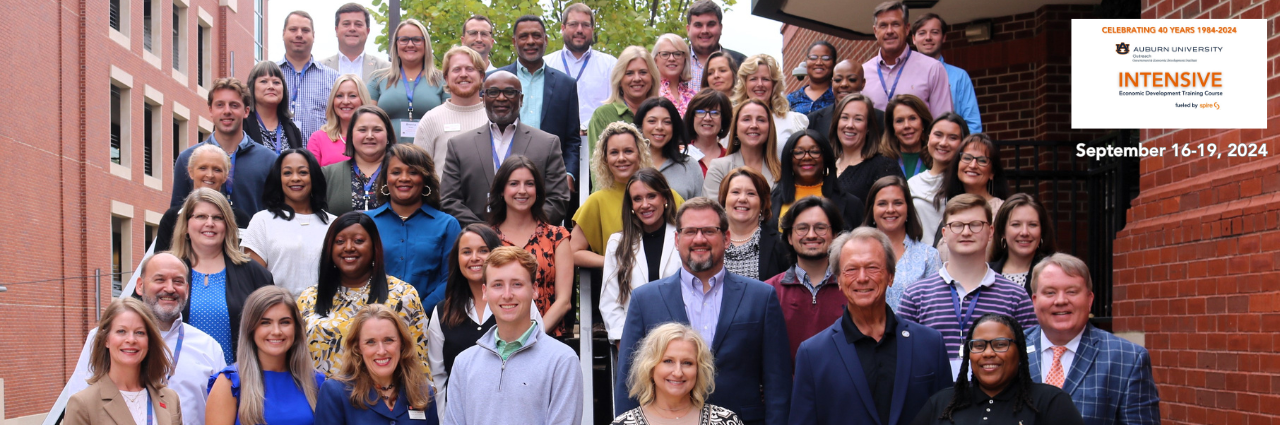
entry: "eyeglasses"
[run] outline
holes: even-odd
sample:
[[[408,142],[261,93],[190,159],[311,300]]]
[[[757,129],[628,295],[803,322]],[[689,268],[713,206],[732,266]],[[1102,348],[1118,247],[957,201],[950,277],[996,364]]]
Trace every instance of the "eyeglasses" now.
[[[723,231],[720,227],[684,227],[677,230],[680,235],[686,238],[691,238],[695,237],[700,233],[707,237],[717,237],[721,235]]]
[[[719,110],[703,110],[699,109],[694,111],[695,118],[703,118],[709,115],[711,118],[717,118],[721,115]]]
[[[590,22],[580,21],[572,21],[566,22],[564,24],[565,27],[570,29],[587,28],[591,28],[592,24]]]
[[[656,52],[655,55],[660,58],[664,59],[673,58],[679,59],[684,58],[685,52],[679,51],[664,51],[660,52]]]
[[[492,38],[493,34],[492,32],[488,31],[473,30],[465,31],[465,35],[472,37],[477,37]]]
[[[822,151],[819,149],[811,149],[809,150],[793,150],[791,153],[795,159],[803,159],[807,155],[814,158],[822,158]]]
[[[962,163],[969,163],[977,160],[977,164],[981,167],[986,167],[990,165],[990,161],[988,157],[984,156],[976,156],[966,153],[962,155],[961,160]]]
[[[831,226],[826,224],[816,224],[812,226],[805,224],[801,224],[793,227],[794,234],[801,236],[807,235],[811,229],[817,236],[827,236],[831,230]]]
[[[830,55],[809,55],[807,56],[808,60],[817,60],[828,61],[832,60],[832,56]]]
[[[513,88],[498,90],[500,89],[481,90],[480,95],[487,99],[497,99],[501,95],[505,96],[508,99],[514,99],[522,94],[520,90]]]
[[[401,45],[420,45],[425,42],[425,38],[416,36],[409,36],[405,37],[397,37],[397,43]]]
[[[226,221],[224,217],[220,215],[216,215],[198,214],[199,215],[194,215],[190,217],[191,220],[202,221],[207,221],[212,220],[216,222],[221,222]]]
[[[948,228],[954,233],[962,233],[965,227],[969,228],[971,232],[976,233],[983,231],[987,223],[983,221],[975,221],[967,223],[956,221],[958,222],[953,222],[947,223]]]
[[[990,340],[976,339],[970,340],[968,343],[968,347],[971,354],[975,354],[985,352],[989,346],[997,353],[1003,353],[1009,351],[1014,341],[1011,339],[1002,337]]]

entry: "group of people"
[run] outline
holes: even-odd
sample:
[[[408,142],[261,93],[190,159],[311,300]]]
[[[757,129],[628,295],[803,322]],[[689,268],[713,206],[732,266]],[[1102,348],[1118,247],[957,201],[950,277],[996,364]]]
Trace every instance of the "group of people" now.
[[[566,6],[560,27],[566,49],[546,55],[547,25],[535,15],[516,18],[511,31],[518,61],[500,68],[490,62],[495,23],[478,14],[462,23],[462,39],[436,62],[427,27],[411,18],[389,32],[389,61],[363,51],[371,16],[363,6],[348,3],[334,13],[340,53],[319,62],[311,55],[315,22],[305,11],[285,17],[285,59],[256,64],[246,83],[230,77],[213,82],[207,100],[215,130],[209,139],[180,153],[171,204],[131,297],[113,302],[90,337],[64,394],[68,423],[266,424],[577,423],[582,419],[582,370],[565,340],[594,331],[575,328],[574,290],[593,291],[606,336],[619,353],[612,408],[619,424],[973,423],[1158,424],[1158,400],[1146,350],[1089,324],[1094,285],[1081,260],[1056,251],[1051,217],[1033,195],[1008,193],[997,146],[982,132],[972,87],[965,72],[941,61],[945,22],[931,13],[910,24],[906,5],[886,1],[872,17],[880,52],[864,65],[840,59],[833,45],[819,40],[808,49],[806,85],[786,95],[779,61],[767,54],[748,56],[720,47],[723,11],[711,0],[698,0],[688,7],[685,36],[664,33],[650,46],[628,46],[616,57],[594,49],[594,12],[582,2]],[[575,269],[600,270],[591,288],[575,288]]]

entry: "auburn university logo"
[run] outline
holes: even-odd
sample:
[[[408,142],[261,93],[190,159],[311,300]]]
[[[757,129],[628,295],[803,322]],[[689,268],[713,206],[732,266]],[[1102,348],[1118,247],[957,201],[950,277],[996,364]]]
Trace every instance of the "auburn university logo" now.
[[[1123,55],[1130,53],[1130,45],[1124,42],[1116,44],[1116,53]]]

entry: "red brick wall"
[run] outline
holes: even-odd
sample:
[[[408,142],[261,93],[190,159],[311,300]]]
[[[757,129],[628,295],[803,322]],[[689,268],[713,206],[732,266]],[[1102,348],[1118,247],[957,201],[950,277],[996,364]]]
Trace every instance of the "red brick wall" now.
[[[1276,139],[1280,122],[1280,61],[1268,60],[1268,128],[1264,130],[1144,130],[1141,138],[1150,147],[1205,143],[1262,143],[1269,149],[1267,158],[1210,158],[1165,156],[1141,160],[1141,194],[1128,212],[1128,227],[1117,235],[1114,261],[1116,331],[1144,332],[1160,394],[1163,420],[1167,424],[1280,424],[1280,336],[1280,236],[1280,145]],[[1280,2],[1143,0],[1143,19],[1269,19],[1268,57],[1280,54],[1274,19],[1280,14]]]
[[[836,47],[839,60],[849,59],[857,63],[862,63],[877,54],[878,50],[874,39],[866,40],[852,40],[834,37],[826,34],[791,25],[784,24],[782,31],[784,39],[783,58],[783,71],[787,93],[796,90],[806,85],[791,74],[794,69],[804,62],[807,55],[809,46],[816,40],[825,39]]]
[[[6,57],[19,58],[0,82],[0,90],[14,107],[0,109],[0,151],[5,152],[5,165],[0,167],[0,180],[8,183],[0,196],[7,213],[0,217],[0,226],[13,231],[6,255],[0,256],[0,283],[7,283],[90,275],[97,269],[103,270],[103,293],[94,294],[92,278],[13,285],[0,295],[0,343],[0,376],[6,380],[4,416],[12,418],[47,412],[70,374],[89,328],[95,325],[95,301],[109,302],[111,278],[111,200],[134,207],[129,229],[132,263],[122,265],[130,272],[143,255],[146,211],[165,212],[172,183],[172,121],[175,102],[188,109],[187,140],[195,140],[200,116],[208,117],[205,101],[195,90],[195,66],[197,11],[201,7],[213,18],[215,30],[226,27],[228,43],[250,45],[238,48],[236,71],[243,76],[252,65],[252,0],[239,0],[237,13],[219,5],[219,0],[188,0],[187,82],[172,78],[171,3],[161,0],[154,33],[159,40],[159,68],[143,59],[142,0],[130,0],[128,49],[109,38],[108,2],[97,0],[54,0],[27,2],[6,2],[0,9],[10,16],[22,16],[22,25],[0,27]],[[109,145],[111,65],[133,77],[128,96],[130,123],[130,167],[128,180],[110,173]],[[159,124],[154,155],[163,191],[143,185],[143,112],[147,85],[164,95],[155,117]],[[225,49],[213,40],[214,79],[227,72],[216,67]]]

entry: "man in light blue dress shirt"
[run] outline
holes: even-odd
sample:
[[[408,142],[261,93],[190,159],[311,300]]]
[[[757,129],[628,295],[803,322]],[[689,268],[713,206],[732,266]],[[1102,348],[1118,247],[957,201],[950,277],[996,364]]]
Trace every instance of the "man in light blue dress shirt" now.
[[[329,95],[336,80],[339,75],[337,71],[316,61],[311,53],[314,42],[314,23],[312,18],[306,11],[293,11],[286,16],[283,37],[286,52],[284,58],[277,62],[285,76],[289,105],[294,123],[299,127],[301,134],[308,137],[326,123],[325,115]],[[248,80],[247,84],[255,83]]]
[[[945,40],[945,33],[946,23],[938,14],[928,13],[917,19],[912,25],[910,34],[917,51],[943,63],[950,85],[953,110],[964,118],[970,129],[970,134],[982,133],[982,125],[975,90],[967,71],[947,63],[940,54]]]

